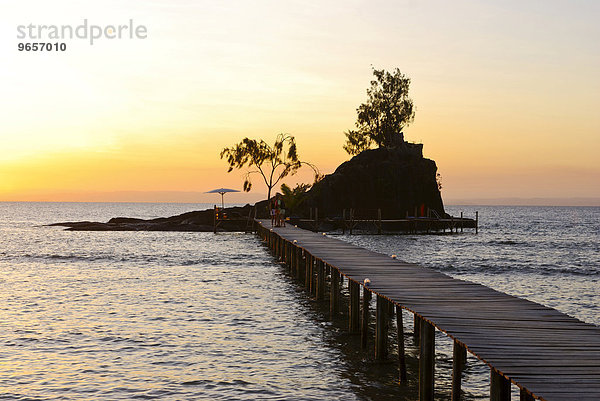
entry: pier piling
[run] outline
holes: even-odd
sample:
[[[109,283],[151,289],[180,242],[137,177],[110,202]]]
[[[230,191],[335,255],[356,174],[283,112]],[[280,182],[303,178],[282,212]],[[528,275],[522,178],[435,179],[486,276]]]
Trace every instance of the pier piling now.
[[[510,382],[503,376],[497,372],[493,368],[490,371],[490,401],[511,401],[511,393]]]
[[[338,270],[334,268],[331,268],[330,296],[330,312],[332,319],[339,311],[339,287],[340,283],[339,274]]]
[[[306,258],[304,261],[304,287],[306,287],[306,292],[307,290],[310,295],[310,283],[312,280],[312,255],[308,254],[307,253]]]
[[[359,284],[354,281],[349,280],[349,294],[350,298],[349,303],[349,333],[355,333],[359,332],[360,320],[360,288]]]
[[[462,373],[465,365],[466,357],[466,349],[459,343],[455,339],[453,346],[453,359],[452,382],[452,390],[451,401],[458,401],[462,400],[461,395]]]
[[[321,261],[317,261],[317,265],[316,266],[317,270],[316,285],[316,299],[319,300],[324,300],[325,296],[325,270],[324,263]]]
[[[363,287],[362,317],[361,326],[361,348],[366,349],[368,344],[369,328],[369,318],[370,314],[369,311],[371,296],[371,292],[365,287]]]
[[[387,300],[378,295],[376,297],[376,321],[375,344],[375,359],[381,361],[387,359],[388,351],[388,317],[387,311],[388,309]]]
[[[416,314],[414,314],[413,333],[415,345],[419,345],[420,341],[420,337],[421,321],[420,317]]]
[[[398,349],[399,378],[399,383],[405,383],[407,380],[407,375],[406,362],[404,340],[404,335],[403,314],[402,309],[398,304],[395,308],[396,308],[397,335]]]
[[[419,401],[433,401],[434,397],[434,373],[435,351],[435,327],[425,320],[421,319],[420,340],[419,369]]]

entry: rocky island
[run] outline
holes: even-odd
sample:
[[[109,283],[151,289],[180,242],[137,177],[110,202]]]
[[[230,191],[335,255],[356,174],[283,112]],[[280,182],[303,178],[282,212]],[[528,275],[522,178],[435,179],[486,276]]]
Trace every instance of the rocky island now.
[[[344,209],[367,210],[380,209],[384,219],[398,219],[407,216],[422,216],[434,214],[440,217],[448,217],[445,212],[437,180],[437,167],[434,161],[423,157],[421,144],[403,142],[396,147],[365,150],[342,164],[331,174],[326,175],[312,186],[303,196],[302,201],[292,213],[292,217],[299,219],[309,217],[311,208],[318,208],[320,217],[333,219],[341,217]],[[176,216],[152,219],[142,219],[123,217],[115,217],[106,222],[94,222],[88,221],[55,223],[50,226],[64,226],[69,230],[90,231],[214,231],[214,209],[189,212]],[[252,205],[226,208],[224,211],[230,221],[219,227],[219,231],[243,231],[247,229],[247,220],[255,217],[268,218],[267,200]]]

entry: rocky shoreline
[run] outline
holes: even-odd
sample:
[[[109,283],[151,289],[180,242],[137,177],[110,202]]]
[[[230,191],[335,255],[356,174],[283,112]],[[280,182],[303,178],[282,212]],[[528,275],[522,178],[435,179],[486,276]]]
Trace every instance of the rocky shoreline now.
[[[205,209],[207,210],[189,212],[174,216],[162,218],[150,219],[143,219],[123,217],[112,218],[106,223],[98,222],[86,221],[76,222],[63,222],[50,224],[47,226],[56,226],[67,227],[66,230],[75,231],[169,231],[192,232],[212,232],[214,229],[214,209]],[[247,217],[254,211],[254,206],[249,204],[242,207],[236,207],[226,208],[225,212],[231,220],[226,224],[219,227],[219,231],[239,231],[245,229]]]

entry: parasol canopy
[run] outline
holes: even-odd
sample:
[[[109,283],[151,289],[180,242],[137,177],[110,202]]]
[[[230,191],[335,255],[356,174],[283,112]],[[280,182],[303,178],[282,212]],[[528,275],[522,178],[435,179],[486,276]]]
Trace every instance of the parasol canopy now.
[[[207,193],[218,193],[221,195],[222,199],[222,208],[224,208],[224,194],[230,192],[241,192],[238,190],[226,188],[219,188],[210,191],[204,192]]]

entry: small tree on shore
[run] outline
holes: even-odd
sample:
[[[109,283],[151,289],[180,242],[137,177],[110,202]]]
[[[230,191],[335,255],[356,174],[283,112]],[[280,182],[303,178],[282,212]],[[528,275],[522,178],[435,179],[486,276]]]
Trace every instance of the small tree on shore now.
[[[408,96],[410,79],[397,68],[391,73],[384,70],[373,69],[374,78],[371,82],[371,87],[367,90],[368,100],[357,108],[356,130],[350,130],[345,133],[347,140],[343,147],[350,155],[355,155],[375,145],[379,147],[392,147],[404,142],[402,130],[414,120],[415,112],[413,102]]]
[[[268,145],[264,140],[258,140],[245,138],[239,143],[231,147],[223,149],[220,154],[221,159],[226,158],[229,165],[228,173],[235,169],[240,169],[247,168],[244,179],[243,190],[248,193],[252,187],[251,176],[258,173],[262,178],[268,190],[268,199],[270,199],[272,189],[284,178],[289,175],[294,175],[303,164],[310,166],[317,177],[318,171],[315,166],[309,163],[300,161],[297,152],[297,148],[294,137],[288,134],[281,134],[278,135],[273,146]]]
[[[282,195],[286,206],[286,210],[289,210],[289,215],[291,215],[297,211],[304,201],[306,197],[307,191],[313,186],[310,184],[298,184],[293,188],[292,188],[285,184],[282,184],[280,188],[281,188]]]

